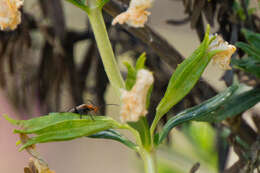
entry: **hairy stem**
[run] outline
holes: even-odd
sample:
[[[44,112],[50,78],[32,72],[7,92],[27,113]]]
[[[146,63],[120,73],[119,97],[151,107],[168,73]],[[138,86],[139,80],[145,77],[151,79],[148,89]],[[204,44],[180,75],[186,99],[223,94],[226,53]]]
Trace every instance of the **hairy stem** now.
[[[119,89],[121,88],[125,88],[125,85],[118,66],[114,55],[110,41],[108,37],[108,36],[101,10],[99,7],[93,7],[95,8],[91,8],[88,10],[88,14],[90,21],[95,37],[97,44],[104,66],[107,75],[111,84],[115,89],[118,93],[120,96],[120,92]]]

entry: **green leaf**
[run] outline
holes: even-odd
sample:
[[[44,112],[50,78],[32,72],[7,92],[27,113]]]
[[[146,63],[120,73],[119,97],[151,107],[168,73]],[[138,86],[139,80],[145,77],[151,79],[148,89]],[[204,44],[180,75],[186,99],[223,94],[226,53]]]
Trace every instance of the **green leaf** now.
[[[99,132],[95,134],[88,136],[88,137],[92,138],[105,139],[109,139],[117,141],[123,144],[132,149],[137,151],[137,147],[138,147],[136,144],[124,137],[118,132],[116,130],[110,129],[108,130]]]
[[[142,144],[145,148],[149,148],[151,145],[151,139],[148,123],[146,118],[145,117],[141,117],[137,122],[128,122],[129,125],[133,128],[138,131],[142,142]]]
[[[81,137],[86,136],[88,136],[104,130],[110,129],[112,125],[110,124],[104,123],[94,124],[88,125],[90,124],[86,124],[86,126],[79,125],[81,126],[77,127],[78,123],[77,124],[78,121],[73,120],[71,128],[68,128],[60,129],[56,131],[52,131],[38,135],[34,137],[28,139],[28,140],[25,144],[21,146],[20,151],[27,147],[37,143],[41,143],[57,141],[63,141],[70,140]]]
[[[243,33],[247,40],[250,44],[251,45],[255,47],[255,48],[259,48],[260,46],[260,34],[258,33],[256,33],[246,29],[242,29],[242,33]]]
[[[21,150],[33,144],[40,143],[56,141],[62,141],[69,140],[98,133],[98,132],[114,128],[125,128],[116,121],[108,117],[102,116],[95,116],[93,121],[89,116],[82,116],[82,119],[78,114],[68,113],[55,113],[50,115],[32,119],[30,120],[21,120],[16,124],[23,129],[16,129],[15,131],[16,133],[33,134],[37,134],[30,139],[19,149]]]
[[[151,130],[152,132],[155,128],[155,127],[159,121],[162,117],[164,115],[176,104],[187,95],[194,86],[199,79],[205,69],[210,61],[212,57],[216,52],[210,52],[208,51],[208,47],[211,42],[211,41],[216,38],[209,39],[209,31],[210,29],[208,25],[207,30],[204,39],[200,46],[193,53],[190,57],[186,59],[178,66],[176,70],[173,74],[168,85],[166,92],[156,109],[156,115],[152,125]]]
[[[154,86],[153,84],[149,89],[147,94],[146,103],[146,109],[149,109],[151,97],[153,89],[153,85]]]
[[[245,71],[253,74],[260,78],[260,49],[259,51],[260,43],[260,34],[255,33],[251,31],[244,29],[242,31],[245,36],[247,40],[250,44],[245,43],[241,42],[237,42],[236,45],[237,47],[241,48],[244,52],[248,54],[250,56],[240,59],[232,59],[232,63],[234,67]]]
[[[15,125],[19,125],[20,124],[20,120],[16,120],[9,117],[8,115],[4,114],[3,116],[10,124]]]
[[[87,3],[84,3],[84,0],[66,0],[69,2],[81,9],[87,12],[88,14],[89,12],[89,7],[85,5]]]
[[[256,48],[248,44],[242,42],[238,42],[237,41],[236,46],[240,48],[249,55],[253,57],[260,62],[260,51]]]
[[[16,124],[13,125],[18,125],[18,126],[23,129],[19,131],[24,131],[21,133],[25,133],[25,131],[28,133],[33,133],[50,126],[55,125],[61,122],[68,120],[80,119],[80,115],[79,114],[69,113],[51,113],[47,116],[43,116],[35,118],[33,118],[29,120],[13,120],[11,121],[16,121]],[[10,118],[6,116],[6,119],[8,120],[7,118],[11,119],[12,118]],[[9,121],[10,123],[10,120]]]
[[[89,3],[88,1],[90,0],[66,0],[69,2],[80,8],[85,11],[89,14],[89,11],[91,7],[86,4],[90,4]],[[97,8],[102,9],[104,5],[108,2],[110,1],[108,0],[96,0],[95,4]]]
[[[136,68],[135,66],[136,71],[141,70],[139,69],[144,69],[145,67],[146,57],[146,53],[144,53],[146,52],[142,53],[139,57],[136,62]]]
[[[235,92],[233,96],[229,98],[227,103],[221,106],[215,111],[211,112],[210,117],[213,117],[210,119],[214,122],[219,122],[227,118],[238,115],[238,114],[242,113],[247,110],[254,106],[256,104],[260,102],[260,88],[258,88],[250,89],[252,88],[245,85],[241,85],[237,91]],[[207,117],[206,119],[197,119],[200,121],[208,121]]]
[[[260,61],[258,61],[251,57],[246,57],[248,58],[237,59],[233,59],[231,60],[232,64],[233,67],[239,69],[244,70],[242,71],[248,72],[255,75],[256,77],[260,78]]]
[[[131,90],[134,85],[136,81],[136,78],[138,70],[144,69],[145,68],[146,54],[145,52],[141,54],[138,59],[137,59],[135,68],[130,64],[128,62],[124,62],[124,64],[126,67],[128,71],[127,77],[125,82],[126,84],[126,88],[127,90]]]
[[[98,6],[101,10],[102,9],[104,5],[108,2],[110,1],[108,0],[98,0]]]
[[[234,92],[235,91],[236,91],[238,87],[237,85],[233,85],[224,91],[220,93],[212,98],[202,103],[201,104],[185,110],[168,120],[168,121],[164,126],[162,130],[155,139],[156,139],[155,144],[159,144],[165,139],[172,128],[176,127],[176,126],[191,120],[198,120],[204,118],[202,117],[207,117],[207,120],[211,121],[210,119],[211,117],[213,122],[215,119],[212,118],[212,114],[211,113],[217,110],[221,106],[227,103],[228,100]],[[214,114],[213,116],[218,116]]]
[[[128,71],[126,80],[125,81],[126,88],[127,90],[131,90],[134,85],[136,81],[136,77],[137,73],[133,66],[127,62],[124,62],[124,64],[126,67]]]

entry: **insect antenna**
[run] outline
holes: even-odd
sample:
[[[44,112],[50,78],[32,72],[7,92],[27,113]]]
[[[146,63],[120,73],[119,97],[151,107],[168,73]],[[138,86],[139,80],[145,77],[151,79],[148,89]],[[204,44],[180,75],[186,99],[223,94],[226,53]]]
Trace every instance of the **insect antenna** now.
[[[114,106],[121,106],[117,104],[104,104],[98,107],[101,107],[99,108],[106,106],[111,106],[109,105]]]
[[[104,104],[99,106],[98,105],[99,114],[102,107],[103,108],[106,106],[121,106],[117,104]]]

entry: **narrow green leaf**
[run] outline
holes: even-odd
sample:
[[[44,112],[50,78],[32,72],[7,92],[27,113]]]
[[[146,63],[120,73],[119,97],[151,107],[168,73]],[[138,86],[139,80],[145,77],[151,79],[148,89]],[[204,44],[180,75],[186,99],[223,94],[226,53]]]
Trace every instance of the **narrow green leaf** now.
[[[71,120],[71,124],[69,126],[65,127],[62,129],[57,129],[54,131],[47,131],[47,132],[28,139],[28,140],[25,144],[21,146],[20,151],[29,146],[34,144],[41,143],[59,141],[63,141],[70,140],[81,137],[86,136],[88,136],[97,133],[101,131],[107,130],[111,128],[114,128],[114,124],[109,123],[105,122],[94,123],[94,122],[91,124],[87,123],[83,126],[85,120],[81,119],[83,120]]]
[[[13,119],[9,117],[9,116],[4,114],[3,116],[10,124],[15,125],[19,125],[20,123],[20,121],[18,120]]]
[[[260,34],[258,33],[256,33],[246,29],[242,29],[242,32],[245,36],[248,42],[256,48],[259,48],[260,46]]]
[[[130,64],[128,62],[124,62],[124,64],[126,67],[128,71],[127,77],[125,82],[126,84],[126,88],[127,90],[131,90],[134,85],[136,81],[137,71],[141,69],[145,68],[146,54],[144,53],[142,53],[138,59],[137,59],[135,68]]]
[[[142,117],[138,120],[140,121],[134,122],[128,122],[129,125],[133,128],[139,132],[142,142],[143,146],[147,148],[150,147],[151,142],[151,138],[148,124],[147,119],[144,117]]]
[[[237,41],[236,46],[240,48],[249,55],[253,57],[257,60],[260,61],[260,51],[256,48],[255,48],[252,46],[248,44],[242,42],[238,42]]]
[[[216,52],[208,52],[208,46],[212,40],[213,39],[209,40],[209,25],[208,27],[204,39],[200,46],[193,53],[190,57],[186,59],[178,66],[176,70],[173,74],[171,78],[164,96],[160,102],[156,109],[156,115],[151,128],[151,131],[154,131],[155,127],[163,115],[164,115],[176,104],[187,95],[194,86],[200,77],[213,56]]]
[[[85,5],[87,3],[85,3],[81,0],[66,0],[69,2],[81,9],[87,12],[88,14],[89,12],[89,7]]]
[[[89,13],[90,7],[86,4],[88,4],[88,0],[66,0],[69,2],[80,8],[88,13]],[[104,5],[108,2],[110,1],[108,0],[97,0],[96,2],[96,6],[100,9],[102,9]]]
[[[98,6],[101,10],[102,9],[104,5],[108,2],[110,1],[108,0],[98,0]]]
[[[109,139],[117,141],[123,144],[132,149],[137,151],[137,147],[138,147],[137,145],[120,134],[120,133],[115,130],[111,129],[103,131],[102,131],[92,135],[88,136],[88,137],[92,138],[105,139]]]
[[[55,141],[62,141],[69,140],[98,133],[98,132],[110,129],[117,128],[126,128],[116,121],[109,117],[103,116],[95,116],[93,121],[90,116],[84,115],[80,118],[80,115],[72,113],[51,113],[49,115],[31,119],[32,120],[11,120],[12,124],[19,126],[19,129],[15,129],[15,133],[32,134],[36,134],[26,142],[20,149],[21,150],[30,145],[38,143],[50,142]],[[10,121],[11,118],[5,117]]]
[[[239,87],[239,88],[234,94],[231,98],[229,98],[228,102],[220,107],[220,108],[215,111],[211,112],[210,118],[211,117],[212,117],[211,120],[215,122],[218,122],[230,117],[235,116],[249,109],[255,105],[256,104],[260,102],[260,88],[248,89],[249,87],[243,85]],[[206,119],[197,119],[200,121],[209,121]]]
[[[13,131],[16,133],[35,134],[39,134],[38,135],[50,132],[58,131],[63,129],[74,128],[78,128],[86,126],[91,126],[98,125],[104,123],[112,125],[110,126],[117,125],[115,122],[115,121],[108,117],[100,116],[95,116],[95,118],[93,121],[90,117],[84,118],[86,117],[76,119],[72,119],[64,120],[64,119],[60,121],[52,122],[47,126],[43,125],[45,126],[38,125],[40,126],[37,128],[30,128],[30,127],[26,129],[17,129]],[[45,124],[44,122],[43,124]]]
[[[149,89],[147,94],[146,103],[146,108],[149,109],[151,97],[153,89],[153,85],[154,86],[153,84]]]
[[[24,130],[28,132],[28,133],[37,131],[39,130],[64,121],[67,120],[80,119],[80,115],[72,113],[51,113],[48,115],[30,119],[31,120],[15,120],[18,122],[14,125],[17,125]]]
[[[136,62],[136,68],[135,66],[136,71],[141,70],[139,69],[144,69],[145,67],[146,55],[145,51],[144,53],[142,53],[139,57]]]
[[[126,80],[125,81],[126,88],[127,90],[131,90],[134,85],[136,81],[136,75],[137,73],[133,66],[127,62],[124,62],[124,64],[126,67],[128,71]]]
[[[260,61],[258,61],[251,57],[245,57],[247,58],[237,59],[232,59],[232,66],[235,68],[240,69],[246,72],[248,72],[255,75],[256,77],[260,78]]]
[[[227,103],[228,100],[234,92],[238,89],[238,85],[233,85],[224,91],[220,93],[214,97],[202,103],[201,104],[185,110],[181,112],[177,115],[168,120],[168,121],[164,126],[161,132],[158,135],[160,135],[154,139],[156,139],[155,143],[160,144],[165,138],[171,130],[172,128],[176,127],[176,126],[191,120],[198,120],[204,118],[202,117],[207,117],[207,120],[212,121],[216,120],[214,119],[210,113],[216,111],[221,106]],[[216,115],[215,115],[213,116],[218,116]],[[212,118],[212,120],[209,119]]]

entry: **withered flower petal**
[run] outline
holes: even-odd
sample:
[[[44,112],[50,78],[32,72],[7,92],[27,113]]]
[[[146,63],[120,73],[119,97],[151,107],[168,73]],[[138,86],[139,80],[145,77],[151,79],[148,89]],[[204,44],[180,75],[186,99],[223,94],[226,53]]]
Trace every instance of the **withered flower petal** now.
[[[230,64],[231,57],[234,52],[236,51],[236,47],[223,40],[223,38],[221,36],[215,35],[216,37],[209,46],[209,51],[217,50],[221,50],[221,51],[214,55],[213,58],[212,57],[214,63],[219,65],[222,69],[226,70],[231,69]],[[210,37],[212,37],[211,35]]]
[[[144,25],[147,21],[150,14],[151,13],[146,10],[152,6],[152,0],[131,0],[129,7],[126,11],[120,14],[116,17],[114,19],[112,22],[113,26],[114,25],[117,23],[122,24],[126,23],[130,26],[135,27],[144,27]]]
[[[23,4],[23,0],[0,0],[0,30],[6,30],[10,29],[12,30],[16,29],[17,25],[20,24],[21,20],[21,13],[19,10],[19,9]]]
[[[146,105],[146,100],[148,91],[151,85],[153,84],[154,80],[152,73],[150,71],[142,69],[138,71],[137,75],[137,79],[135,84],[131,90],[129,91],[125,90],[121,90],[121,93],[122,105],[120,113],[121,117],[120,117],[122,122],[133,121],[138,121],[140,117],[140,116],[144,116],[147,114]]]

